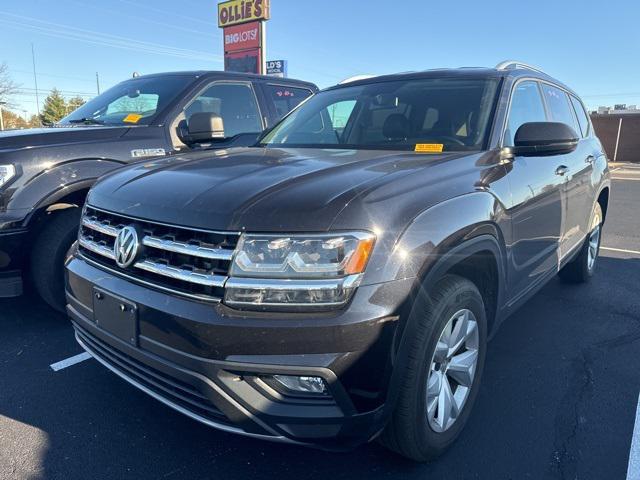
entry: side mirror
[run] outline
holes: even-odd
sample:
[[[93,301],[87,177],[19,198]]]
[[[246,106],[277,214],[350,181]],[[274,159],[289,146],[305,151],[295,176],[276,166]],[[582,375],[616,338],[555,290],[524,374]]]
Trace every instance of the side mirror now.
[[[579,138],[575,131],[569,126],[563,123],[555,122],[531,122],[521,125],[517,130],[514,141],[515,145],[512,152],[516,156],[544,156],[566,154],[573,152],[577,147]]]
[[[188,118],[187,133],[187,140],[192,143],[209,142],[216,139],[224,139],[225,137],[223,119],[217,114],[209,112],[198,112],[193,114]]]

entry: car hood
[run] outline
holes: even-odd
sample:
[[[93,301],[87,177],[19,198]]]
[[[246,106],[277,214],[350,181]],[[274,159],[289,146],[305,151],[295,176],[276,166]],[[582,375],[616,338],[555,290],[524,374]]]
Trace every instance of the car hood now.
[[[409,175],[445,159],[447,155],[423,155],[412,152],[357,150],[309,149],[238,148],[171,157],[126,167],[108,175],[96,184],[89,194],[88,203],[96,207],[136,218],[206,229],[266,231],[323,231],[329,229],[336,216],[356,197],[400,176]]]
[[[84,142],[103,141],[119,137],[128,131],[129,127],[82,126],[74,127],[58,127],[15,130],[0,132],[0,152],[28,148],[34,148],[46,146],[61,145]]]

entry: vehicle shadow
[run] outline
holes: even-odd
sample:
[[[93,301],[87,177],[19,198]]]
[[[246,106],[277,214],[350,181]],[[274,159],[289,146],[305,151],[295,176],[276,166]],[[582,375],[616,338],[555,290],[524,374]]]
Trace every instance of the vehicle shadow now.
[[[461,437],[443,457],[427,465],[413,464],[373,443],[348,453],[330,453],[308,448],[264,442],[215,431],[186,418],[140,392],[91,360],[55,373],[47,365],[79,352],[67,321],[32,297],[0,301],[0,475],[9,478],[113,479],[286,478],[624,478],[640,377],[635,366],[640,350],[640,314],[637,300],[640,259],[601,257],[598,274],[589,285],[572,286],[553,281],[502,325],[489,347],[484,377],[475,409]],[[607,409],[600,404],[606,396]],[[615,398],[608,394],[616,387]]]

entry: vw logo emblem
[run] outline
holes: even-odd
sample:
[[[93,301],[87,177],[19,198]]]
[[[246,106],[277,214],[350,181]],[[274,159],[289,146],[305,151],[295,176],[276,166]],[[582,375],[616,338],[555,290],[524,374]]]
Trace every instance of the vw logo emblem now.
[[[114,243],[114,255],[117,265],[122,268],[127,268],[132,264],[138,254],[139,246],[139,241],[137,231],[132,226],[126,226],[119,231]]]

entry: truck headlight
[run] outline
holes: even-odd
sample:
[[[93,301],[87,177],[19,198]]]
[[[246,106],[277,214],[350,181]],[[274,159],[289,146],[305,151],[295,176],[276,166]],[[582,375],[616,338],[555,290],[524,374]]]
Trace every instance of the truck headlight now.
[[[274,307],[325,306],[337,306],[346,303],[359,283],[373,248],[375,235],[364,232],[350,232],[348,233],[312,235],[243,235],[238,243],[231,268],[230,277],[225,286],[225,303],[234,306]]]
[[[14,177],[15,177],[16,173],[15,165],[0,165],[0,187],[1,187]]]

